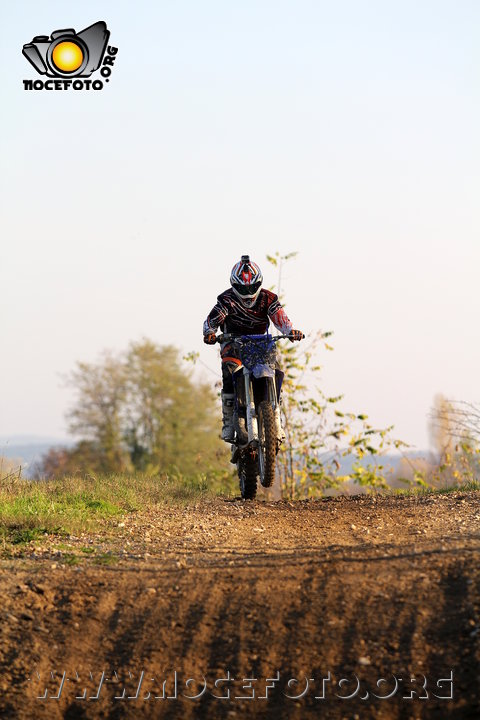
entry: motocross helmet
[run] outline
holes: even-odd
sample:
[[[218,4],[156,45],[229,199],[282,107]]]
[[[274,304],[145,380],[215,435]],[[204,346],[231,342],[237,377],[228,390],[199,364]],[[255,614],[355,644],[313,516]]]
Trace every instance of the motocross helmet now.
[[[263,279],[261,271],[258,265],[250,260],[249,255],[243,255],[240,261],[235,264],[231,271],[230,282],[233,290],[244,306],[248,308],[252,307],[255,303],[259,295]]]

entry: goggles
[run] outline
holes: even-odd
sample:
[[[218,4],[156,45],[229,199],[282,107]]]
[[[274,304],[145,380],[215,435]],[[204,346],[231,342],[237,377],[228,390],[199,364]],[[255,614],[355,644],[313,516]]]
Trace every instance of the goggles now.
[[[249,285],[243,285],[236,282],[233,286],[237,292],[241,295],[245,297],[251,297],[257,293],[261,286],[262,282],[256,282]]]

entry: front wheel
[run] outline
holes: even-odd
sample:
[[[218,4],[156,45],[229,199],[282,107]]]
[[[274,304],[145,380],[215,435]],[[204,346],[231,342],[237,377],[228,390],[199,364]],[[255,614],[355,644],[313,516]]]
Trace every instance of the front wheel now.
[[[259,406],[258,411],[259,458],[260,481],[263,487],[269,487],[273,484],[275,477],[275,472],[277,445],[277,438],[275,418],[273,407],[269,401],[262,401]]]

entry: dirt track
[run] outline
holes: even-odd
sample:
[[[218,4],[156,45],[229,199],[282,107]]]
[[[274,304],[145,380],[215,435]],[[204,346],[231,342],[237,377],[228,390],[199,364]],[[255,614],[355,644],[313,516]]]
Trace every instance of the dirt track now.
[[[296,503],[214,501],[185,509],[171,507],[140,516],[129,516],[113,537],[104,535],[68,539],[68,548],[51,538],[40,548],[31,548],[23,558],[4,559],[1,564],[0,715],[18,718],[164,717],[169,718],[407,718],[480,718],[480,493],[454,494],[422,497],[346,497]],[[436,683],[453,671],[453,700],[434,698],[433,693],[449,696],[452,684],[445,681],[441,691]],[[201,693],[205,675],[206,689],[198,700],[181,697]],[[305,678],[311,678],[305,696],[294,700],[306,687]],[[176,670],[178,699],[172,699]],[[54,697],[66,672],[59,700]],[[371,692],[384,697],[395,691],[390,699],[376,699]],[[238,699],[254,693],[255,699]]]

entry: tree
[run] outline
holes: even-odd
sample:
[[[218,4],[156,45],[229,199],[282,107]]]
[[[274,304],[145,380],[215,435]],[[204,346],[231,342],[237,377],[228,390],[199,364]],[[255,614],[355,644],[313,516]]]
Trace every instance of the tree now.
[[[439,463],[443,462],[448,454],[452,454],[455,443],[454,434],[453,411],[453,407],[446,397],[441,394],[437,394],[434,399],[434,406],[430,414],[429,433],[431,441]]]
[[[82,440],[73,447],[69,448],[63,447],[52,447],[43,456],[39,462],[34,464],[34,472],[35,476],[43,478],[53,478],[82,475],[86,473],[94,473],[105,472],[110,473],[116,471],[105,467],[105,462],[100,449],[96,443],[90,441]]]
[[[441,451],[444,447],[451,450],[453,442],[464,441],[475,445],[480,443],[480,406],[472,402],[449,400],[441,394],[437,394],[434,399],[434,406],[430,414],[431,421],[430,428],[431,437],[437,450]]]
[[[51,450],[43,460],[42,473],[48,476],[69,474],[75,472],[115,473],[120,472],[141,472],[152,473],[177,471],[181,473],[204,472],[210,468],[218,468],[225,456],[223,445],[219,439],[216,397],[207,385],[193,381],[179,358],[179,352],[172,346],[159,346],[146,339],[140,342],[130,344],[126,351],[117,355],[105,352],[97,363],[79,363],[66,381],[76,389],[76,399],[68,414],[70,432],[81,439],[72,449]]]
[[[472,402],[450,400],[441,394],[434,397],[434,405],[430,413],[430,436],[436,453],[437,467],[433,475],[434,481],[438,484],[452,484],[475,482],[480,475],[480,408]]]
[[[178,350],[171,346],[160,347],[146,340],[140,343],[132,343],[127,352],[125,365],[127,380],[127,417],[125,429],[125,436],[134,468],[143,470],[153,466],[160,468],[181,467],[184,472],[191,472],[205,465],[207,458],[213,459],[220,448],[218,437],[218,421],[215,396],[207,384],[193,383],[180,363]]]
[[[127,379],[125,363],[108,352],[104,352],[101,360],[97,364],[80,362],[68,378],[68,383],[76,389],[77,399],[73,407],[67,415],[69,422],[69,431],[74,435],[82,437],[84,443],[71,452],[72,458],[79,455],[77,462],[83,457],[90,467],[94,466],[96,472],[123,472],[132,470],[130,455],[124,441],[124,416],[127,391],[126,387]],[[77,451],[82,449],[86,452],[79,454]]]

